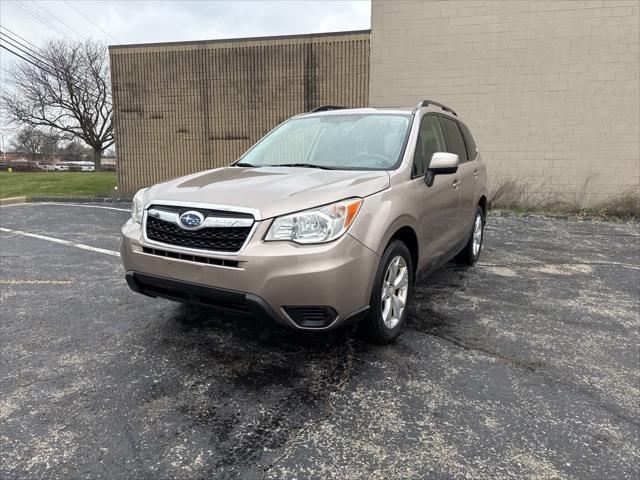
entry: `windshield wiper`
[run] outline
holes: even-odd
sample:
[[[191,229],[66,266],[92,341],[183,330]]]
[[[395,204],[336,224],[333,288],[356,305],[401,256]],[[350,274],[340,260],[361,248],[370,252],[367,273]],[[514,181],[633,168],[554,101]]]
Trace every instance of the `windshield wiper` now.
[[[336,170],[336,168],[334,167],[324,166],[315,164],[305,163],[289,163],[289,164],[267,165],[270,167],[293,167],[314,168],[328,170]]]
[[[247,163],[241,162],[233,164],[233,166],[242,167],[256,167],[255,165]]]

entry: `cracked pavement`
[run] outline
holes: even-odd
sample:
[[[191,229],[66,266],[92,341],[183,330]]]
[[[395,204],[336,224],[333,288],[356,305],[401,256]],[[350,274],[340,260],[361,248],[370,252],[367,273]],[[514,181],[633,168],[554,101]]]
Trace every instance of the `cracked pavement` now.
[[[368,346],[354,327],[323,334],[288,331],[261,319],[233,317],[137,295],[127,290],[119,258],[3,231],[0,246],[1,350],[0,387],[0,478],[264,479],[513,478],[560,479],[638,478],[640,474],[640,379],[639,375],[640,229],[637,222],[605,222],[534,217],[490,216],[481,263],[469,270],[452,263],[416,285],[413,306],[403,335],[393,346]],[[116,251],[120,229],[129,213],[106,209],[31,204],[1,208],[1,227],[39,234]]]

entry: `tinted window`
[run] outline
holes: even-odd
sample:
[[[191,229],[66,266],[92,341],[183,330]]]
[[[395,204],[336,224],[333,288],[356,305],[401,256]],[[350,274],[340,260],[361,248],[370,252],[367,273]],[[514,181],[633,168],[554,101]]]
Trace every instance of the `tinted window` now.
[[[475,142],[467,126],[461,123],[459,123],[462,132],[467,149],[468,157],[473,161],[476,157],[476,151],[477,147]]]
[[[447,152],[458,154],[460,164],[468,160],[465,144],[457,122],[446,117],[441,117],[443,129],[445,133],[447,145]]]
[[[446,151],[443,133],[437,116],[433,115],[427,115],[422,118],[414,155],[413,176],[421,176],[425,174],[428,168],[433,153],[438,152]]]

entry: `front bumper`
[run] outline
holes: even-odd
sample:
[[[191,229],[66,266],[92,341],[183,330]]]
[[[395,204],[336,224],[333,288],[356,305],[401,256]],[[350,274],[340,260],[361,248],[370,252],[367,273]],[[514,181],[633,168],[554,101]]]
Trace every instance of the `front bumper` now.
[[[192,262],[187,255],[180,259],[181,248],[145,244],[140,224],[130,221],[123,228],[120,250],[129,285],[135,291],[183,302],[203,304],[221,309],[267,316],[280,324],[299,329],[327,329],[336,327],[356,318],[368,308],[375,274],[380,258],[371,250],[348,234],[331,243],[315,245],[299,245],[288,242],[262,242],[270,221],[260,222],[242,251],[232,255],[204,253]],[[320,308],[329,313],[325,322],[301,322],[297,310],[318,312]],[[164,257],[157,254],[163,251],[168,252]]]

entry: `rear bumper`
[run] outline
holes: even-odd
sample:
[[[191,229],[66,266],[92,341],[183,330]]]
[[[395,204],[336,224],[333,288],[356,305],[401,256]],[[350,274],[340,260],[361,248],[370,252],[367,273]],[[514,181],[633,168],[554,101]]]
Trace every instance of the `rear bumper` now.
[[[375,253],[348,234],[336,241],[328,244],[302,246],[286,242],[262,242],[268,222],[260,223],[251,239],[240,253],[231,255],[203,254],[199,256],[176,254],[180,248],[145,244],[139,224],[128,222],[123,228],[121,255],[130,289],[147,295],[161,297],[185,303],[194,303],[232,312],[265,316],[282,325],[298,329],[324,330],[340,326],[357,319],[368,309],[373,282],[379,259]]]

